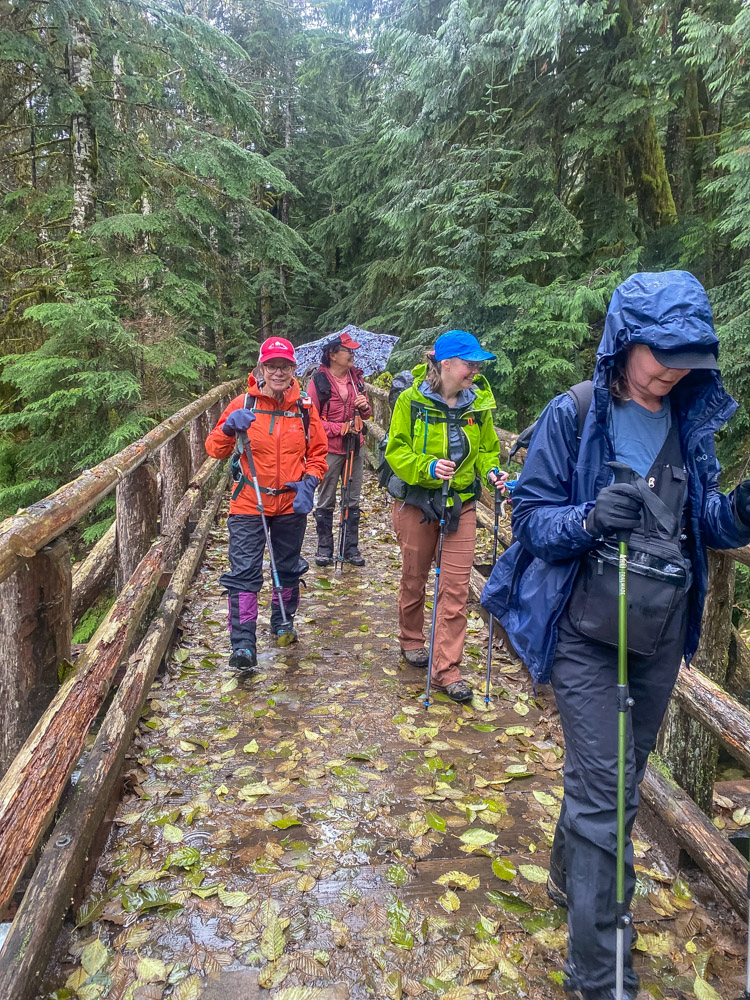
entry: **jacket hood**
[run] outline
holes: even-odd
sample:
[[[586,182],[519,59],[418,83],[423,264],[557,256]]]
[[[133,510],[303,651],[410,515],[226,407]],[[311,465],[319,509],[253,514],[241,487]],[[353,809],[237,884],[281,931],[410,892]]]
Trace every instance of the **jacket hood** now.
[[[710,349],[718,356],[718,339],[715,333],[712,310],[705,290],[699,281],[689,272],[677,270],[658,273],[642,272],[633,274],[615,289],[608,310],[603,334],[597,353],[595,384],[605,385],[607,372],[614,357],[628,345],[638,343],[664,350],[673,350],[681,348]]]
[[[475,409],[494,409],[496,405],[494,397],[488,381],[484,375],[476,373],[472,387],[475,396],[472,401]],[[420,388],[427,374],[427,363],[421,363],[411,370],[414,380],[413,386],[424,396],[424,391]],[[430,392],[430,399],[434,397]]]
[[[284,406],[296,402],[301,396],[299,384],[296,378],[293,378],[291,385],[287,390],[284,397]],[[263,388],[259,385],[255,375],[251,373],[248,377],[248,394],[255,396],[264,396]],[[265,398],[273,398],[269,396]]]

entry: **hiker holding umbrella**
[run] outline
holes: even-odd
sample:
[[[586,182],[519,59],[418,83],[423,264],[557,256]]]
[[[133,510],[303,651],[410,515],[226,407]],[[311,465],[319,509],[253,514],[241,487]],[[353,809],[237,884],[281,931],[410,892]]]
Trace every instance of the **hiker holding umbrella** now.
[[[363,372],[354,365],[355,352],[361,345],[343,330],[329,339],[323,346],[321,363],[308,384],[309,396],[321,415],[328,442],[328,470],[319,489],[315,511],[318,545],[315,561],[318,566],[329,565],[334,559],[333,519],[338,485],[342,484],[341,519],[336,558],[356,566],[365,566],[365,561],[359,550],[360,500],[363,477],[362,420],[369,418],[372,411],[364,389]]]
[[[750,542],[750,479],[725,496],[719,489],[714,435],[737,408],[723,386],[717,363],[718,344],[707,294],[695,277],[685,271],[634,274],[614,290],[579,431],[580,393],[565,393],[548,404],[533,434],[523,472],[513,494],[513,529],[517,541],[501,556],[482,595],[482,604],[500,620],[536,682],[552,683],[566,741],[564,796],[552,848],[548,893],[569,912],[568,987],[586,1000],[634,999],[639,985],[630,960],[632,929],[629,908],[635,884],[631,835],[639,789],[683,656],[688,664],[697,649],[707,585],[707,548],[734,548]]]
[[[294,378],[296,359],[290,341],[275,336],[263,342],[257,367],[248,379],[248,392],[232,400],[205,441],[207,454],[218,459],[230,457],[237,443],[239,453],[228,521],[230,571],[222,575],[220,582],[228,593],[231,646],[230,666],[249,672],[256,664],[256,627],[258,612],[258,595],[263,583],[263,550],[268,547],[273,581],[271,628],[280,646],[296,640],[294,617],[299,601],[299,580],[309,567],[300,554],[308,515],[312,511],[315,490],[326,471],[326,439],[319,415]]]
[[[489,384],[480,372],[482,364],[496,356],[482,349],[476,337],[466,331],[453,330],[439,337],[424,363],[413,370],[413,384],[399,395],[393,410],[385,459],[403,487],[402,500],[393,504],[392,517],[403,560],[399,594],[399,638],[403,656],[410,665],[429,669],[432,685],[457,702],[471,701],[473,690],[461,675],[470,573],[474,554],[476,530],[475,504],[483,483],[498,487],[504,478],[498,467],[499,447],[492,419],[495,402]],[[425,646],[424,623],[425,586],[442,537],[439,585],[436,596],[439,607],[431,640],[432,662]],[[444,482],[448,486],[445,518],[441,495]]]

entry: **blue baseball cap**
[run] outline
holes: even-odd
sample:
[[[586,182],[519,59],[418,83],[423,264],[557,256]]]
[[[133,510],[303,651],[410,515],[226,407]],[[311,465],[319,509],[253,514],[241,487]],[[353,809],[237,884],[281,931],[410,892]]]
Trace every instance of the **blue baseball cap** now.
[[[483,361],[495,359],[495,355],[482,349],[481,345],[475,336],[465,331],[459,330],[451,330],[437,338],[434,348],[434,356],[436,361],[442,361],[450,358],[457,357],[467,361]]]

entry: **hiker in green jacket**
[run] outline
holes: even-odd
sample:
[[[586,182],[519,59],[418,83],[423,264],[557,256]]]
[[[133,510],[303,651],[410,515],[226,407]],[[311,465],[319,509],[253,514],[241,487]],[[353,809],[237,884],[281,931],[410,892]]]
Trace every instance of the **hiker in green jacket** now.
[[[495,401],[486,378],[480,372],[482,363],[495,357],[482,349],[476,337],[464,331],[451,331],[438,338],[425,363],[415,368],[413,385],[401,393],[393,410],[385,458],[395,476],[403,482],[402,499],[395,502],[391,513],[403,560],[399,594],[399,638],[403,657],[413,666],[426,668],[428,661],[424,630],[425,587],[437,545],[441,507],[441,490],[444,479],[451,482],[440,575],[439,604],[432,668],[433,685],[458,702],[470,701],[474,691],[461,675],[470,572],[473,561],[476,531],[476,502],[484,482],[498,488],[507,476],[498,469],[499,447],[492,419]]]

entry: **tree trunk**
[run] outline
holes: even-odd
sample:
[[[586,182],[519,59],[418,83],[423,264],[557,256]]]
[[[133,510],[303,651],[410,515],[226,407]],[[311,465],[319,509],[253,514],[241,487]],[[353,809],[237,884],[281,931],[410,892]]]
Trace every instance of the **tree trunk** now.
[[[673,699],[670,705],[659,736],[659,752],[677,782],[707,815],[711,815],[718,744],[715,738],[699,723],[687,716]],[[719,685],[724,685],[727,669],[734,590],[735,568],[734,559],[724,553],[710,550],[708,554],[709,562],[709,587],[703,616],[701,640],[693,662],[694,666]]]
[[[73,209],[71,219],[71,232],[82,233],[94,221],[96,214],[97,149],[95,131],[89,114],[89,104],[93,89],[92,60],[92,47],[89,29],[85,21],[76,21],[71,24],[72,39],[68,51],[68,68],[70,85],[84,105],[83,110],[72,115],[71,124],[71,140],[73,187]]]
[[[649,113],[641,121],[640,126],[624,145],[625,153],[635,186],[639,216],[648,226],[654,229],[673,224],[676,220],[676,209],[666,168],[663,151],[660,146],[653,114]]]
[[[191,479],[194,477],[203,464],[207,456],[205,449],[205,439],[207,435],[206,422],[205,414],[201,414],[192,421],[190,425],[189,437],[191,462],[190,463],[190,473]]]
[[[69,547],[65,541],[59,539],[43,549],[24,567],[0,584],[0,775],[4,774],[38,720],[51,701],[58,687],[58,669],[62,661],[70,658],[71,636],[71,576]]]
[[[145,463],[125,477],[116,488],[118,576],[118,590],[122,589],[149,548],[152,540],[157,533],[158,501],[157,477],[154,467],[148,463]]]
[[[731,631],[729,651],[729,664],[726,681],[726,688],[740,700],[744,703],[750,702],[750,650],[745,640],[734,626]]]

